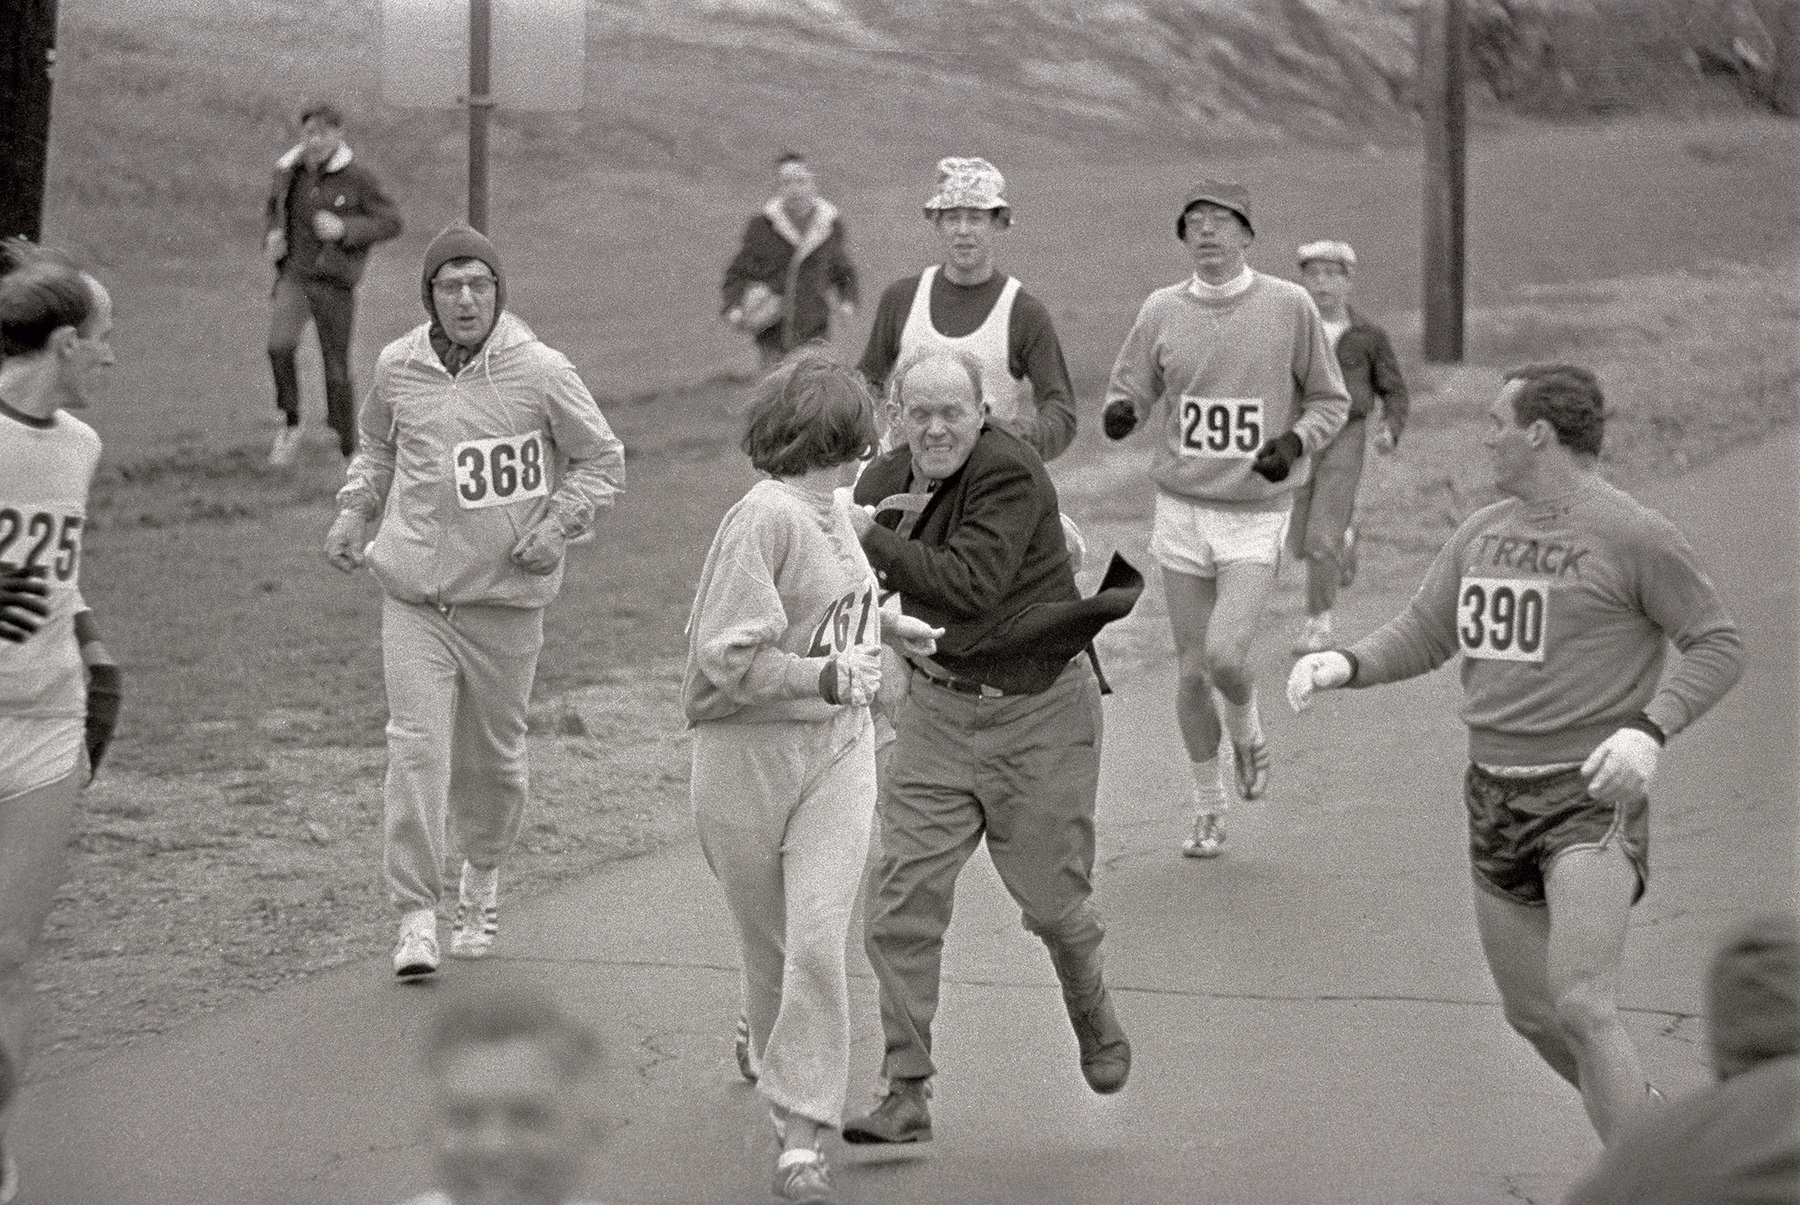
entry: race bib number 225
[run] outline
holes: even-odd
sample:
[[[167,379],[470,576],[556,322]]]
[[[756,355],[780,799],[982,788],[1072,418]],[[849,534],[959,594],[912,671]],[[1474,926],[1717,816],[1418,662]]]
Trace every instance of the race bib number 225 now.
[[[460,506],[465,509],[480,509],[545,496],[548,491],[542,432],[534,431],[529,433],[469,441],[456,445],[453,451],[454,482]]]
[[[1538,663],[1545,661],[1545,637],[1548,621],[1548,588],[1544,579],[1504,579],[1464,577],[1458,598],[1458,642],[1464,654],[1470,658]]]

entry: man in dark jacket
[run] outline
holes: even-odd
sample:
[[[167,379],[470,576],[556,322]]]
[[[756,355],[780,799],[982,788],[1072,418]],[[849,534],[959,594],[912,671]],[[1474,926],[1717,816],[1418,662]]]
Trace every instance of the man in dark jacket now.
[[[894,394],[905,444],[875,460],[858,481],[851,517],[879,582],[900,595],[904,611],[943,629],[933,657],[911,657],[911,685],[896,719],[897,737],[878,802],[882,846],[869,891],[866,945],[879,985],[888,1091],[872,1114],[842,1127],[850,1142],[910,1142],[930,1139],[927,1081],[933,1073],[930,1027],[938,1002],[942,944],[958,873],[985,835],[992,863],[1023,912],[1024,924],[1048,946],[1079,1047],[1081,1072],[1095,1092],[1112,1093],[1125,1086],[1131,1051],[1103,981],[1100,948],[1104,928],[1091,900],[1102,711],[1095,675],[1079,654],[1104,624],[1130,612],[1143,580],[1118,560],[1094,598],[1081,599],[1071,571],[1055,491],[1037,454],[1021,438],[986,420],[980,363],[966,351],[931,347],[896,367]]]
[[[1368,421],[1378,408],[1381,426],[1374,438],[1375,449],[1386,456],[1395,450],[1408,414],[1409,396],[1387,332],[1349,307],[1356,257],[1350,243],[1323,239],[1300,246],[1297,257],[1303,284],[1317,305],[1334,348],[1351,401],[1348,419],[1337,436],[1318,456],[1310,479],[1295,492],[1288,537],[1289,554],[1304,560],[1307,576],[1307,623],[1292,649],[1297,656],[1334,647],[1331,613],[1338,591],[1353,584],[1357,566],[1354,504],[1363,469]]]
[[[722,287],[722,313],[729,323],[752,336],[766,370],[793,348],[807,342],[827,339],[833,311],[846,319],[853,316],[858,298],[856,271],[848,255],[845,226],[838,208],[818,195],[816,178],[804,156],[790,150],[777,159],[777,192],[748,223],[739,252],[728,266]]]
[[[299,339],[309,318],[315,323],[322,355],[328,422],[337,434],[342,455],[348,459],[355,450],[355,409],[349,366],[354,310],[354,290],[363,275],[369,247],[400,234],[402,220],[372,174],[356,163],[342,136],[343,117],[333,104],[315,104],[301,114],[302,141],[278,158],[265,209],[265,256],[276,268],[268,346],[278,406],[286,421],[271,450],[271,464],[289,464],[298,450],[301,433],[300,396],[295,358]]]

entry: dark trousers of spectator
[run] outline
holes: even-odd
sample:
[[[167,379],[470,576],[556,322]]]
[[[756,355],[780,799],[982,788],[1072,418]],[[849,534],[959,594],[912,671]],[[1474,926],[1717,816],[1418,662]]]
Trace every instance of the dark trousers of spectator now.
[[[896,723],[898,732],[878,803],[880,850],[867,903],[866,949],[877,980],[885,1039],[884,1078],[932,1076],[931,1027],[939,1003],[942,945],[951,917],[955,883],[964,864],[984,839],[995,870],[1023,914],[1024,927],[1044,940],[1060,977],[1092,967],[1105,929],[1091,901],[1095,842],[1094,821],[1102,726],[1098,685],[1085,660],[1077,660],[1042,694],[991,699],[955,693],[915,676]]]
[[[309,318],[314,322],[321,348],[328,423],[338,435],[341,453],[348,457],[356,450],[355,407],[349,368],[349,359],[355,304],[354,290],[331,283],[283,274],[276,280],[268,341],[268,352],[274,378],[277,408],[286,416],[289,427],[300,423],[300,395],[296,358],[299,341]]]

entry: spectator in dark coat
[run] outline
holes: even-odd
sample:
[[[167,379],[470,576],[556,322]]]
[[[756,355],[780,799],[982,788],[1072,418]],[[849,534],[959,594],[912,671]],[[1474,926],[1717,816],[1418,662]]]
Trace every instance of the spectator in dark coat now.
[[[276,404],[286,421],[271,450],[271,463],[290,464],[300,443],[301,417],[295,352],[307,320],[314,321],[322,354],[328,421],[338,436],[341,454],[348,459],[355,451],[355,403],[349,369],[355,289],[362,276],[370,247],[401,233],[401,217],[372,174],[356,163],[342,136],[343,117],[335,106],[320,103],[301,113],[302,141],[278,158],[265,209],[265,256],[277,269],[267,347],[276,389]]]
[[[741,248],[728,267],[723,281],[721,311],[727,322],[753,337],[765,369],[800,344],[828,339],[833,311],[846,320],[854,315],[858,297],[856,272],[848,253],[845,225],[838,208],[818,195],[816,178],[804,156],[790,150],[777,161],[778,192],[746,226]]]

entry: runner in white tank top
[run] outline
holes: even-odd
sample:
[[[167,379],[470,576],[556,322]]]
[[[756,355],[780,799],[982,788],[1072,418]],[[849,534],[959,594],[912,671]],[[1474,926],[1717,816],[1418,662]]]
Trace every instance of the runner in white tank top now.
[[[866,348],[857,367],[875,390],[882,390],[899,362],[935,348],[957,348],[973,354],[981,365],[983,392],[993,420],[1028,442],[1046,463],[1062,453],[1075,436],[1076,416],[1066,362],[1047,308],[1015,279],[995,268],[994,239],[1010,225],[1011,210],[1004,194],[1004,178],[987,160],[955,157],[940,161],[936,189],[923,208],[945,250],[942,263],[894,283],[882,294]]]
[[[983,393],[992,419],[1016,431],[1022,406],[1030,400],[1030,385],[1010,375],[1008,338],[1013,308],[1021,287],[1017,278],[1007,277],[998,299],[980,326],[966,336],[952,337],[941,333],[932,322],[930,298],[932,284],[939,270],[935,264],[922,272],[900,338],[900,361],[907,360],[935,348],[964,350],[974,356],[981,369]]]

